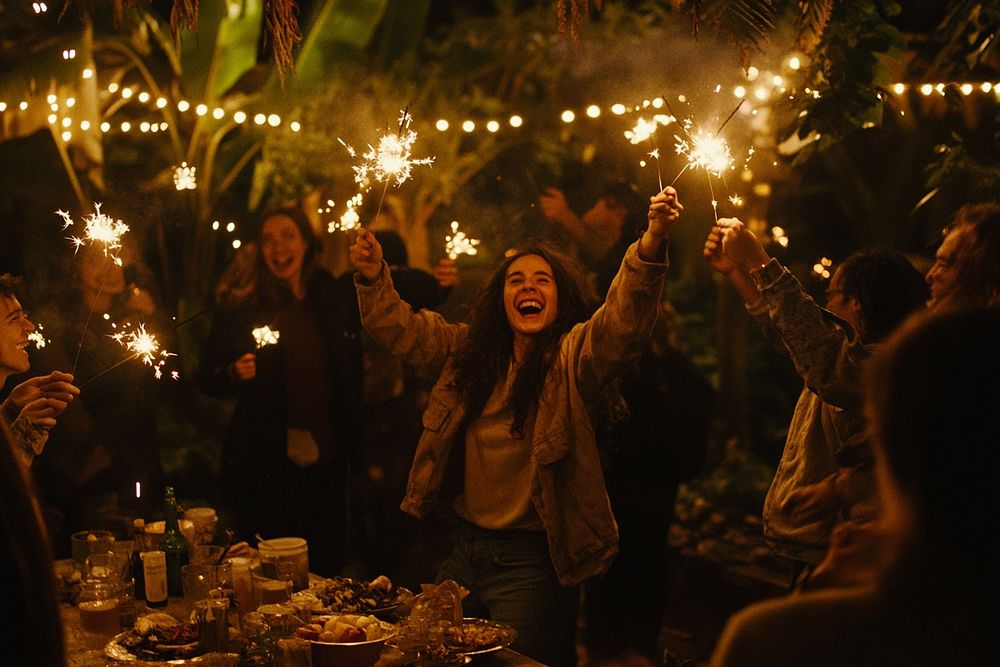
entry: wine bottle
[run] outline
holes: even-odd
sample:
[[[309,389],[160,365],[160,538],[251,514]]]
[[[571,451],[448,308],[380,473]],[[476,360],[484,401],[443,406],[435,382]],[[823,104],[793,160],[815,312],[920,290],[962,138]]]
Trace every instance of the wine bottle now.
[[[166,561],[163,551],[156,550],[143,552],[141,556],[144,572],[146,606],[152,608],[159,608],[167,606],[168,597],[166,573]]]
[[[165,526],[160,548],[165,553],[168,593],[172,596],[183,596],[181,568],[189,562],[189,549],[188,542],[179,529],[178,507],[172,486],[167,486],[165,490]]]
[[[144,571],[141,554],[147,549],[145,529],[145,521],[141,518],[136,518],[133,522],[133,549],[130,560],[130,567],[134,582],[134,598],[137,600],[145,600],[145,582]]]

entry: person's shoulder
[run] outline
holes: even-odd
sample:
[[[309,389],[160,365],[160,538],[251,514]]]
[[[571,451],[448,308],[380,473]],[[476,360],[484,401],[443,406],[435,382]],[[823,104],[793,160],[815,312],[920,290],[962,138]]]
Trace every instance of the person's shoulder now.
[[[863,654],[867,651],[878,652],[869,634],[874,627],[886,627],[880,620],[885,617],[881,599],[874,591],[864,588],[816,591],[757,602],[734,614],[726,624],[710,663],[714,667],[725,665],[763,665],[836,664],[839,656]]]

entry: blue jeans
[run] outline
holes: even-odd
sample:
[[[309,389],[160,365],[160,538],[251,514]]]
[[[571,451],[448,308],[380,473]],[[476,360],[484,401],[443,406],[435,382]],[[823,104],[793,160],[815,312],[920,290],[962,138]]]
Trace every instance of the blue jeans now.
[[[487,618],[510,625],[516,629],[518,636],[512,648],[544,664],[554,667],[574,667],[576,663],[576,623],[579,599],[579,587],[566,588],[560,585],[550,558],[545,533],[541,531],[509,530],[487,530],[463,521],[452,530],[452,551],[438,569],[437,582],[453,579],[471,592],[462,602],[464,616]]]

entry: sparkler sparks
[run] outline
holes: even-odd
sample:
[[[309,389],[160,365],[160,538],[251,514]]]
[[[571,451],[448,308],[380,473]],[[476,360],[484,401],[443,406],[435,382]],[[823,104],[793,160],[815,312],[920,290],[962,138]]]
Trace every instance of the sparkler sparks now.
[[[108,371],[127,360],[132,359],[141,359],[147,365],[154,369],[154,377],[159,380],[162,376],[162,369],[168,358],[177,355],[160,349],[160,344],[154,335],[149,333],[145,329],[145,325],[140,323],[133,330],[125,332],[118,332],[110,336],[134,355],[108,369]],[[170,374],[173,379],[177,379],[180,375],[175,371]]]
[[[197,188],[196,173],[196,167],[187,165],[186,161],[174,169],[173,180],[176,190],[181,191],[187,189],[193,190]]]
[[[43,327],[40,323],[36,323],[36,330],[28,334],[27,339],[34,344],[37,349],[44,348],[49,341],[44,336],[43,332]]]
[[[476,246],[480,244],[480,240],[467,237],[464,232],[459,231],[459,223],[453,220],[450,226],[452,231],[451,235],[446,236],[446,252],[449,258],[455,260],[460,254],[476,255],[478,251]]]
[[[84,232],[82,236],[71,236],[67,238],[74,244],[76,250],[85,245],[101,245],[105,256],[112,258],[117,265],[122,266],[122,260],[115,254],[121,247],[122,243],[121,239],[125,232],[129,231],[129,227],[120,220],[115,220],[100,211],[101,204],[94,203],[96,212],[84,218]],[[75,224],[69,213],[58,209],[55,213],[64,219],[63,231]]]
[[[268,345],[277,344],[280,337],[280,331],[276,330],[272,330],[269,326],[265,325],[253,329],[252,333],[257,349],[260,349]]]
[[[388,133],[382,136],[375,147],[369,144],[368,150],[362,157],[362,161],[353,167],[356,182],[364,187],[373,179],[378,182],[388,182],[393,179],[397,188],[410,178],[413,166],[420,165],[431,165],[435,157],[411,158],[412,148],[418,134],[409,128],[412,118],[404,109],[399,120],[399,130],[395,133]],[[341,141],[352,157],[356,156],[356,151],[349,145]]]
[[[363,193],[357,193],[346,202],[346,209],[338,221],[332,221],[328,224],[327,229],[330,234],[336,231],[348,231],[356,229],[360,226],[360,215],[358,212],[363,202]]]
[[[703,168],[709,173],[718,177],[722,176],[725,171],[733,169],[734,161],[729,147],[723,139],[716,134],[709,133],[701,129],[697,129],[693,134],[688,133],[688,139],[675,135],[676,142],[675,147],[677,154],[685,156],[690,166],[697,168]]]

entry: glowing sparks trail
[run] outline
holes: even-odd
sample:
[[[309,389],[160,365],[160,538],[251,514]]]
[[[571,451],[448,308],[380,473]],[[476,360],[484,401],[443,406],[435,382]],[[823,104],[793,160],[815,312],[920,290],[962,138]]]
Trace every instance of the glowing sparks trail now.
[[[403,109],[399,121],[399,130],[395,133],[388,133],[382,136],[374,147],[370,144],[360,163],[353,167],[356,182],[366,188],[371,181],[386,182],[394,180],[397,188],[411,177],[412,167],[416,165],[431,165],[435,157],[411,158],[412,148],[418,135],[410,127],[412,117]],[[356,151],[349,145],[338,139],[352,157],[356,156]]]
[[[40,323],[36,323],[36,330],[28,334],[27,338],[31,342],[39,349],[44,348],[49,341],[44,336],[43,332],[43,327]]]
[[[389,182],[394,180],[397,188],[410,178],[414,165],[431,165],[435,157],[417,158],[411,157],[413,145],[418,135],[410,127],[412,119],[407,109],[403,109],[399,121],[399,127],[395,134],[389,133],[382,135],[375,148],[369,143],[367,152],[363,155],[360,163],[352,167],[356,183],[367,191],[372,181],[385,183],[375,218],[378,218]],[[353,158],[358,154],[352,147],[338,138]]]
[[[476,255],[478,251],[476,246],[480,244],[480,240],[467,237],[464,232],[459,231],[459,223],[453,220],[450,226],[452,231],[451,235],[446,236],[446,246],[445,251],[450,259],[455,260],[460,254],[472,255]]]
[[[665,126],[677,120],[673,115],[657,114],[650,121],[644,117],[640,117],[632,128],[624,132],[624,135],[634,146],[646,140],[653,142],[657,128],[661,125]],[[658,145],[647,155],[656,160],[659,189],[663,190],[662,178],[659,159],[660,155]]]
[[[76,252],[84,245],[100,245],[105,256],[120,267],[123,263],[117,252],[122,246],[122,237],[130,228],[120,220],[116,220],[102,213],[100,209],[101,204],[94,203],[96,213],[84,217],[84,235],[79,237],[67,237],[73,242]],[[75,373],[81,351],[94,310],[92,305],[84,325],[71,372]],[[58,209],[55,213],[64,219],[63,231],[75,224],[69,213]],[[110,264],[104,274],[98,293],[99,298],[110,271]]]
[[[711,133],[699,128],[692,130],[693,122],[688,118],[680,125],[685,137],[675,135],[675,149],[677,154],[685,156],[688,162],[677,174],[670,185],[674,184],[684,172],[691,168],[704,169],[707,176],[712,199],[713,215],[718,220],[718,201],[715,195],[712,175],[722,178],[725,183],[724,173],[734,168],[734,160],[729,146],[720,136],[721,132],[746,100],[741,100],[715,132]],[[730,198],[735,206],[737,202]]]
[[[346,202],[346,209],[338,221],[332,221],[328,224],[327,229],[328,233],[332,233],[336,231],[348,231],[356,229],[360,226],[360,215],[357,210],[362,206],[363,200],[363,193],[357,193]]]
[[[109,336],[133,354],[121,361],[106,369],[79,386],[82,387],[130,360],[141,359],[143,363],[153,368],[155,379],[161,379],[163,372],[163,367],[169,358],[177,355],[160,349],[160,345],[156,337],[145,330],[145,325],[140,323],[131,331],[118,332]],[[169,376],[176,381],[179,377],[178,371],[172,371]]]
[[[71,236],[67,238],[73,242],[76,250],[85,245],[97,245],[101,246],[105,255],[112,258],[115,263],[121,266],[123,261],[116,254],[122,244],[121,239],[125,232],[129,231],[129,227],[120,220],[115,220],[100,211],[101,204],[94,203],[96,212],[84,218],[84,231],[83,236]],[[64,219],[63,231],[75,224],[69,213],[59,210],[55,212]]]
[[[177,190],[181,191],[187,189],[193,190],[197,188],[196,173],[196,167],[188,165],[185,160],[180,167],[175,168],[173,176],[173,181]]]
[[[701,129],[697,129],[694,133],[689,135],[691,140],[676,136],[675,148],[678,155],[684,155],[692,167],[705,169],[709,174],[721,177],[724,172],[733,168],[734,162],[730,149],[724,140],[716,135],[710,134]]]
[[[265,325],[264,326],[255,328],[252,331],[252,335],[255,341],[256,348],[260,349],[268,345],[277,344],[280,337],[280,331],[276,330],[272,330],[269,326]]]

